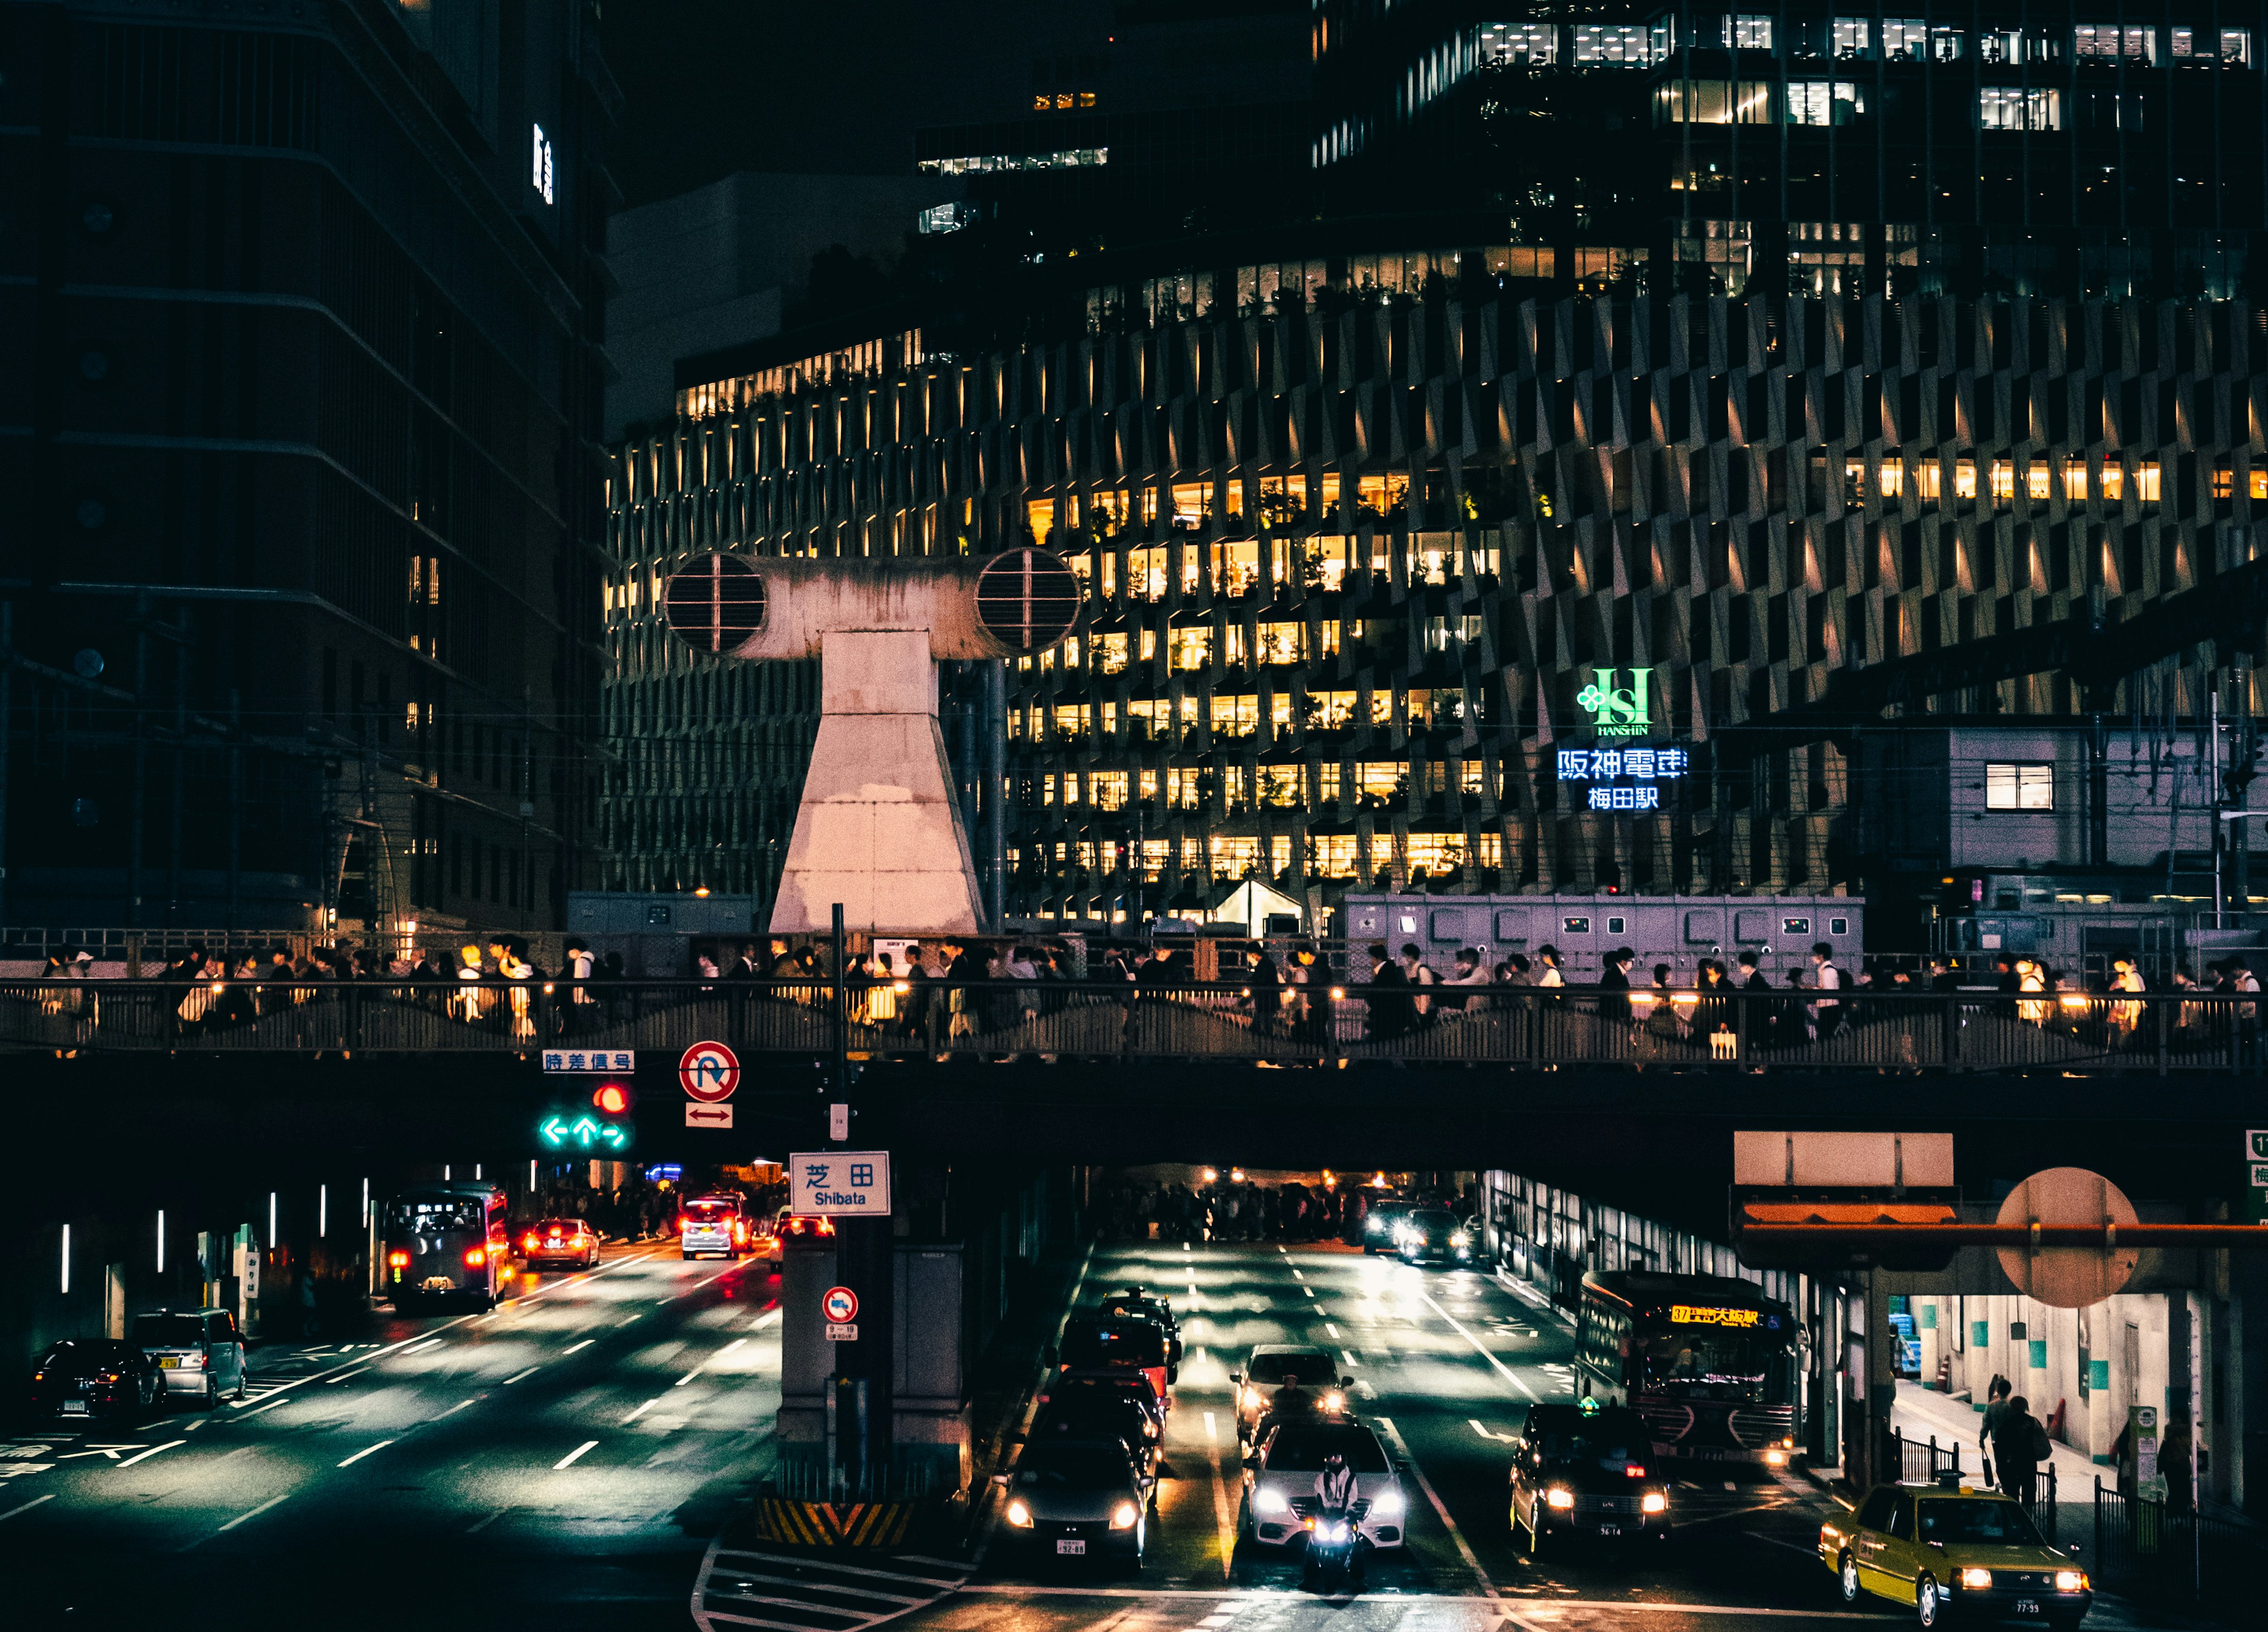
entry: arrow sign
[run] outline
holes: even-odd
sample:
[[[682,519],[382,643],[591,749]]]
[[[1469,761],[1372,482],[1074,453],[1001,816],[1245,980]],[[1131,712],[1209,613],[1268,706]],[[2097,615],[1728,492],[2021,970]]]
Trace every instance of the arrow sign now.
[[[566,1130],[557,1116],[547,1117],[538,1130],[545,1142],[555,1146],[563,1142]]]
[[[685,1125],[689,1128],[732,1128],[734,1125],[734,1108],[729,1105],[688,1104],[685,1107]]]

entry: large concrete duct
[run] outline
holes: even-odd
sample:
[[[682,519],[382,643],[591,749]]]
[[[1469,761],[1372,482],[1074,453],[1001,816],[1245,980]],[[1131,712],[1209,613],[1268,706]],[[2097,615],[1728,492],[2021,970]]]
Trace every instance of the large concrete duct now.
[[[1023,548],[981,562],[967,558],[814,560],[702,555],[669,578],[663,606],[670,628],[696,650],[737,659],[821,658],[821,718],[770,927],[773,933],[811,933],[829,928],[836,902],[852,928],[920,934],[979,933],[984,926],[969,840],[952,789],[936,708],[939,659],[997,659],[1045,651],[1071,633],[1080,607],[1079,584],[1058,556]]]

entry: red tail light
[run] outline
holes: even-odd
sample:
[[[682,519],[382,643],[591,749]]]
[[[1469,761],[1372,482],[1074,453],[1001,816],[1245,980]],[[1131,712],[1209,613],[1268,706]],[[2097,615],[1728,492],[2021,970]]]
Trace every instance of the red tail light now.
[[[486,1253],[484,1248],[475,1247],[467,1251],[464,1256],[464,1261],[469,1267],[480,1267],[486,1262]]]
[[[1634,1464],[1626,1464],[1625,1474],[1627,1477],[1637,1478],[1646,1478],[1647,1471],[1641,1466]]]
[[[531,1252],[536,1250],[539,1243],[539,1239],[537,1235],[530,1232],[525,1239],[524,1244],[525,1249]]]
[[[745,1242],[748,1237],[746,1224],[736,1224],[734,1229],[734,1236],[737,1242]]]
[[[831,1235],[836,1232],[831,1217],[821,1217],[816,1222],[817,1232],[821,1235]]]
[[[410,1255],[407,1252],[396,1250],[389,1253],[387,1261],[391,1266],[398,1268],[407,1267],[410,1261]]]

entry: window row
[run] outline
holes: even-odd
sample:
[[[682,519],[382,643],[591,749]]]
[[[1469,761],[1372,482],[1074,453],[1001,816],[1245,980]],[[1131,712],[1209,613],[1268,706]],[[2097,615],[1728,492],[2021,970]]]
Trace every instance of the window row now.
[[[1976,33],[1918,18],[1883,18],[1878,35],[1872,17],[1851,17],[1794,23],[1781,40],[1771,13],[1737,13],[1697,21],[1688,43],[1755,51],[1784,50],[1793,59],[1956,62],[1971,50],[1986,64],[2063,60],[2139,62],[2142,63],[2211,62],[2249,67],[2253,60],[2253,33],[2244,29],[2183,26],[2161,28],[2107,20],[2055,29],[1991,27]],[[1670,60],[1679,45],[1675,26],[1669,19],[1644,24],[1587,24],[1564,27],[1544,23],[1509,23],[1481,26],[1469,48],[1444,47],[1445,61],[1533,66],[1606,63],[1648,66]],[[1412,87],[1424,85],[1423,67],[1413,71]]]

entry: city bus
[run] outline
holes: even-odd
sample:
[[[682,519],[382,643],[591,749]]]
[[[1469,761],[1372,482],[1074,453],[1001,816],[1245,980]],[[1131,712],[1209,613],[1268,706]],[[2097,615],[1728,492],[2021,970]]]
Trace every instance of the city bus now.
[[[1579,1395],[1635,1408],[1651,1430],[1655,1456],[1694,1460],[1786,1466],[1794,1452],[1798,1325],[1790,1309],[1741,1278],[1632,1271],[1595,1273],[1584,1278],[1578,1320],[1575,1369]]]
[[[504,1191],[491,1182],[460,1181],[420,1185],[387,1199],[379,1215],[381,1289],[400,1311],[426,1300],[466,1299],[492,1306],[503,1284],[512,1277]]]

